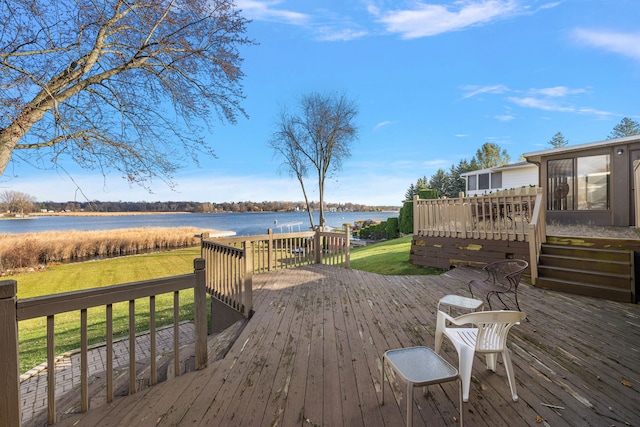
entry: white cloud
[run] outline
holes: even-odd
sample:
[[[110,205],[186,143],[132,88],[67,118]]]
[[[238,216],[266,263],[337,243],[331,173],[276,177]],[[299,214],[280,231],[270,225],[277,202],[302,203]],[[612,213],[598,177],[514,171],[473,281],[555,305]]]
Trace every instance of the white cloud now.
[[[514,120],[516,117],[513,115],[509,114],[506,114],[502,115],[495,115],[497,116],[493,117],[499,121],[506,122]]]
[[[598,116],[601,118],[606,118],[617,114],[607,111],[600,110],[592,108],[581,108],[577,111],[583,114],[586,114]]]
[[[358,39],[365,36],[369,33],[364,30],[355,29],[347,28],[338,28],[334,26],[324,26],[315,30],[317,39],[323,41],[348,41]]]
[[[603,31],[584,29],[575,29],[572,34],[577,41],[583,43],[631,58],[640,62],[640,33],[627,33],[608,31]]]
[[[498,84],[498,85],[481,86],[471,85],[465,86],[461,88],[467,92],[463,95],[463,98],[470,98],[479,95],[487,93],[494,94],[499,94],[504,93],[509,91],[509,88],[506,86]]]
[[[383,121],[379,123],[374,127],[374,131],[377,131],[390,125],[394,123],[391,121]]]
[[[556,86],[554,87],[538,89],[532,89],[528,92],[535,95],[541,95],[547,97],[565,97],[571,95],[586,93],[586,89],[572,89],[565,86]]]
[[[306,25],[310,20],[310,16],[305,14],[289,10],[279,9],[276,6],[283,2],[278,0],[268,1],[246,0],[236,0],[235,5],[236,3],[237,8],[242,10],[244,15],[250,19],[269,21],[277,21],[295,25]]]
[[[456,8],[433,4],[427,4],[423,2],[416,2],[414,8],[410,9],[382,12],[374,7],[369,9],[386,28],[388,32],[401,34],[401,38],[410,39],[431,36],[447,32],[460,30],[472,26],[484,24],[513,15],[519,11],[518,3],[514,0],[476,0],[476,1],[454,2]]]
[[[508,100],[519,106],[523,107],[530,108],[538,109],[546,111],[565,112],[571,112],[575,111],[575,107],[566,106],[562,106],[548,99],[539,98],[531,97],[509,97]]]

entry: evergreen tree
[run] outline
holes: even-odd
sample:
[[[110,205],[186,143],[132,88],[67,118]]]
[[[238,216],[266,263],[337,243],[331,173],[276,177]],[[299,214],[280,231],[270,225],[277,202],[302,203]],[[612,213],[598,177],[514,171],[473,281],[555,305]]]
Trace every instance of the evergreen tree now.
[[[413,200],[413,198],[418,192],[416,188],[413,183],[412,183],[407,191],[406,190],[405,196],[405,200]]]
[[[441,168],[430,178],[428,188],[436,190],[439,196],[444,196],[448,194],[451,187],[451,180],[449,175]]]
[[[561,132],[557,132],[553,137],[548,143],[550,145],[554,148],[559,148],[568,145],[568,141]]]
[[[640,135],[640,124],[632,119],[626,117],[621,120],[621,122],[615,126],[614,125],[613,131],[609,134],[608,138],[610,139],[619,138],[637,135]]]

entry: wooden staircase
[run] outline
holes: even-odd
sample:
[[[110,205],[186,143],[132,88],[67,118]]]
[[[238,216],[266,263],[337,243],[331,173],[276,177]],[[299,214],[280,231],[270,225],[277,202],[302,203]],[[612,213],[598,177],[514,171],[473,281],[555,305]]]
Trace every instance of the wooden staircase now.
[[[541,254],[539,258],[538,275],[536,286],[549,289],[621,302],[636,302],[636,292],[634,258],[634,251],[625,249],[596,248],[566,244],[547,244],[542,245]]]

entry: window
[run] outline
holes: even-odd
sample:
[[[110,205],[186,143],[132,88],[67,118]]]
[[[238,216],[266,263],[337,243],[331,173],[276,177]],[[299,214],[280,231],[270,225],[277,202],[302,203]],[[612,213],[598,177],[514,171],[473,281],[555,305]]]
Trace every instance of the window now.
[[[468,175],[467,178],[467,190],[472,191],[476,190],[477,188],[477,175]]]
[[[547,164],[548,168],[547,177],[547,210],[573,210],[573,191],[572,191],[574,176],[573,159],[563,159],[561,160],[550,160]]]
[[[493,172],[495,173],[491,173],[491,188],[494,189],[498,189],[502,188],[502,172]]]
[[[605,210],[609,209],[610,155],[600,155],[598,156],[582,157],[577,159],[577,210]]]
[[[489,183],[490,185],[489,173],[485,173],[483,174],[479,174],[478,177],[478,189],[481,190],[487,190],[490,188]]]
[[[610,178],[611,168],[609,155],[598,155],[594,156],[581,157],[574,159],[550,160],[547,164],[547,210],[610,210]]]

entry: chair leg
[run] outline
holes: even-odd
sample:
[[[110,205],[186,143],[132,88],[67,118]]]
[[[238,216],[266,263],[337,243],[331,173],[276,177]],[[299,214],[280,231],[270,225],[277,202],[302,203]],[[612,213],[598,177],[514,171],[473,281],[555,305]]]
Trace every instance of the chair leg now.
[[[503,360],[507,374],[508,379],[513,401],[518,401],[518,397],[516,389],[515,376],[512,365],[509,353],[509,351],[506,347],[502,354]]]
[[[462,387],[462,383],[459,377],[457,382],[459,390],[459,409],[460,423],[460,427],[464,426],[463,425],[463,406]]]
[[[467,402],[469,398],[470,385],[472,368],[474,355],[475,354],[474,350],[467,347],[462,347],[459,351],[459,373],[462,383],[463,401]]]
[[[519,306],[518,298],[517,293],[517,289],[514,293],[514,295],[516,306],[518,311],[522,311]]]
[[[499,300],[503,305],[505,309],[505,310],[509,310],[509,308],[507,304],[501,299],[500,295],[501,294],[496,292],[495,294]]]
[[[495,353],[486,353],[485,356],[486,361],[487,369],[492,371],[495,372],[496,370],[497,354]]]
[[[437,323],[436,321],[435,342],[434,349],[436,354],[439,354],[441,349],[444,337],[444,333],[445,323],[444,319],[438,314]]]
[[[486,297],[485,297],[487,302],[489,306],[489,310],[491,311],[492,310],[491,301],[490,303],[490,298],[492,294],[492,292],[488,292],[490,293],[487,293]]]

